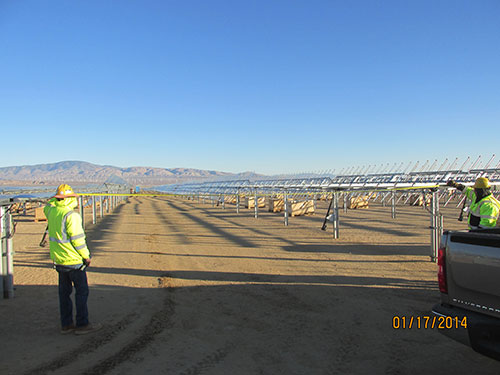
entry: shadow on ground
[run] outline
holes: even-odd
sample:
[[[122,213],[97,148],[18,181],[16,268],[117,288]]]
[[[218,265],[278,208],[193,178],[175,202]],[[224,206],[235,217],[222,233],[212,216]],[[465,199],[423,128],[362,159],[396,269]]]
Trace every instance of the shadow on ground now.
[[[55,286],[18,286],[16,300],[0,302],[1,310],[6,317],[3,321],[1,349],[3,356],[3,374],[61,374],[72,373],[96,375],[110,373],[137,374],[142,373],[195,374],[208,372],[214,374],[311,374],[462,373],[466,370],[472,373],[479,367],[484,374],[498,373],[500,364],[478,355],[468,348],[450,341],[432,330],[397,330],[392,327],[393,315],[428,314],[431,307],[438,299],[438,292],[408,283],[395,288],[388,285],[402,280],[349,277],[283,276],[173,271],[158,278],[158,288],[141,288],[92,286],[89,305],[92,318],[105,324],[102,331],[88,336],[60,335],[58,329],[57,290]],[[174,287],[180,279],[196,279],[261,283],[253,284],[183,287]],[[343,285],[325,285],[321,283],[334,281]],[[384,283],[378,287],[369,286],[374,283]]]
[[[398,255],[421,256],[430,255],[431,250],[429,246],[419,245],[390,245],[350,244],[335,244],[329,245],[313,244],[311,245],[307,244],[305,245],[285,246],[281,247],[286,251],[295,252],[320,253],[333,253],[344,254],[367,255]]]

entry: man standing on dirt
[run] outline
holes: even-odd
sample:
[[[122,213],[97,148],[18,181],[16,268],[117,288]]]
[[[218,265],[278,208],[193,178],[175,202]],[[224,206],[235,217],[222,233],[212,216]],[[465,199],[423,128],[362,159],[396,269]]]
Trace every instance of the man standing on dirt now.
[[[61,333],[65,334],[73,332],[78,335],[90,333],[101,328],[102,324],[89,324],[87,302],[89,291],[85,268],[90,265],[90,253],[87,247],[81,217],[74,209],[78,206],[76,195],[69,185],[61,184],[57,189],[56,195],[50,199],[44,209],[44,213],[48,220],[48,225],[50,249],[50,255],[54,263],[59,276],[59,299],[61,326]],[[71,297],[73,285],[75,289],[76,325],[73,320],[73,303]]]
[[[471,202],[468,221],[470,229],[491,228],[496,226],[500,211],[500,203],[491,193],[491,186],[488,179],[483,177],[476,178],[476,181],[472,188],[456,182],[452,180],[448,181],[447,185],[455,188],[461,191]]]

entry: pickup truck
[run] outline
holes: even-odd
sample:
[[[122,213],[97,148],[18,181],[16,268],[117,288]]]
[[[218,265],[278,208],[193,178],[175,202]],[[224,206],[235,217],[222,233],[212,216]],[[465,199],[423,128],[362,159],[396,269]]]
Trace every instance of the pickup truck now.
[[[443,234],[438,252],[438,280],[441,297],[441,303],[435,305],[432,310],[435,317],[443,323],[439,332],[464,344],[472,347],[475,351],[500,361],[500,227],[488,229],[482,229],[467,231],[448,231]]]

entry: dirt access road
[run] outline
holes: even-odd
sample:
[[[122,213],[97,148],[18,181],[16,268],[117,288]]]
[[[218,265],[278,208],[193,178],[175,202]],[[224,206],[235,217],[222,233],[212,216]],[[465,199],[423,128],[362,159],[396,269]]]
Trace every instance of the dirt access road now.
[[[282,215],[264,212],[256,220],[249,209],[236,214],[234,206],[222,208],[184,199],[131,198],[94,226],[87,225],[88,241],[94,256],[88,275],[91,288],[89,303],[91,320],[104,323],[103,330],[88,336],[60,335],[59,328],[56,273],[51,267],[46,250],[37,246],[46,224],[20,221],[14,238],[16,298],[0,301],[2,374],[416,374],[429,373],[452,374],[499,374],[500,363],[486,358],[430,329],[392,329],[393,316],[429,316],[431,306],[439,300],[436,279],[436,265],[429,261],[429,213],[418,207],[398,207],[397,220],[392,220],[389,207],[378,207],[341,213],[341,239],[333,240],[330,232],[319,231],[325,209],[324,203],[317,216],[291,218],[289,227],[284,227]],[[460,225],[454,212],[445,222],[447,227]]]

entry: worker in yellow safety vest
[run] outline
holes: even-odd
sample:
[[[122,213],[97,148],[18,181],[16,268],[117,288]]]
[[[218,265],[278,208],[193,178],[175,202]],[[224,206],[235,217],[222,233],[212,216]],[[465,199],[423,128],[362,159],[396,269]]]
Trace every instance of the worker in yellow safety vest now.
[[[83,228],[81,215],[74,211],[78,204],[75,193],[69,185],[61,184],[57,189],[56,194],[43,209],[48,221],[48,229],[50,248],[50,254],[59,277],[59,300],[61,324],[61,333],[65,334],[72,332],[79,335],[89,333],[101,329],[101,324],[89,324],[87,302],[89,292],[86,269],[91,264],[91,256],[86,244],[85,234]],[[74,286],[75,290],[76,324],[73,319],[73,303],[70,297]]]
[[[469,218],[468,223],[470,229],[490,228],[496,226],[500,211],[500,203],[491,193],[491,186],[489,180],[483,177],[476,178],[476,181],[472,188],[451,180],[447,182],[447,186],[453,187],[463,192],[463,193],[471,202],[469,209]]]

